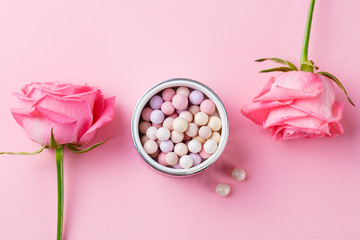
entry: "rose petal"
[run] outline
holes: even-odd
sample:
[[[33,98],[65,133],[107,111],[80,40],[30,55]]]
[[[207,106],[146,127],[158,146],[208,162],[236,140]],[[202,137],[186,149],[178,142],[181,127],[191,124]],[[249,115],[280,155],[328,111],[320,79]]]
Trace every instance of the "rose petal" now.
[[[35,100],[32,99],[20,93],[14,92],[13,95],[17,97],[19,101],[21,107],[25,108],[30,107],[34,104]]]
[[[86,101],[89,106],[90,109],[93,113],[94,105],[95,100],[100,93],[100,90],[98,89],[93,89],[93,90],[86,92],[75,94],[65,96],[65,98],[74,99],[72,98],[78,99],[82,99]]]
[[[286,105],[292,102],[291,101],[287,102],[283,102],[275,101],[273,102],[259,102],[253,103],[243,106],[241,110],[242,114],[254,122],[259,125],[263,125],[267,118],[271,109]]]
[[[253,102],[265,101],[286,100],[302,99],[311,98],[316,96],[323,91],[323,86],[322,82],[317,74],[312,73],[308,72],[296,71],[292,71],[281,74],[277,77],[273,83],[269,91],[265,91],[264,94],[258,96],[253,99]]]
[[[114,109],[115,97],[111,97],[104,100],[104,110],[98,121],[95,122],[81,138],[79,142],[80,142],[80,145],[83,145],[89,142],[93,137],[96,132],[97,129],[112,121],[114,118],[115,113]]]
[[[76,143],[77,141],[75,133],[76,125],[76,120],[70,118],[66,116],[48,110],[40,107],[35,107],[31,108],[12,108],[11,111],[15,119],[22,128],[23,128],[30,139],[40,144],[48,146],[50,142],[51,129],[53,129],[54,136],[56,140],[59,144],[72,143]]]
[[[75,133],[78,139],[89,129],[91,125],[93,120],[91,111],[86,101],[81,99],[75,99],[63,98],[54,96],[46,95],[34,103],[34,106],[38,106],[60,114],[68,117],[77,120],[77,127]]]
[[[264,129],[270,128],[276,125],[279,125],[284,123],[285,121],[302,117],[304,117],[308,116],[307,114],[303,112],[293,108],[289,106],[281,106],[283,107],[279,107],[271,109],[267,118],[265,122],[264,123]]]

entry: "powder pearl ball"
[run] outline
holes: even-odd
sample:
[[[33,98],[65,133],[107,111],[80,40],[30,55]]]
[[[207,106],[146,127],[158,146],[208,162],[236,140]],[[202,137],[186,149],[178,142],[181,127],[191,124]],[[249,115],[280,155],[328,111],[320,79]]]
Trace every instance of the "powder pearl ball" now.
[[[174,113],[175,109],[170,101],[168,101],[164,102],[161,106],[161,111],[166,115],[170,115]]]
[[[193,117],[196,113],[200,112],[200,107],[196,105],[191,105],[188,109],[188,111],[192,113],[193,115]]]
[[[174,90],[170,88],[166,89],[162,92],[162,97],[164,101],[172,101],[172,99],[175,95],[176,94],[175,90]]]
[[[202,159],[201,160],[201,156],[199,154],[195,153],[190,153],[189,156],[191,156],[193,160],[193,166],[196,166],[200,164]]]
[[[202,126],[199,130],[199,136],[205,139],[206,139],[210,138],[212,134],[212,130],[207,126]]]
[[[219,183],[216,187],[216,193],[218,196],[225,197],[229,195],[230,193],[230,186],[228,184],[224,183]]]
[[[211,137],[209,139],[213,140],[218,144],[219,144],[221,137],[220,133],[216,132],[213,132]]]
[[[199,154],[203,159],[207,159],[213,154],[210,154],[204,151],[204,149],[202,149],[199,153]]]
[[[148,121],[150,121],[150,116],[153,110],[152,108],[146,107],[148,108],[144,108],[142,111],[141,115],[143,119],[143,120]]]
[[[170,140],[166,140],[168,141],[161,142],[159,146],[160,146],[160,150],[165,153],[167,153],[173,151],[174,147],[174,143]]]
[[[210,154],[214,153],[216,151],[217,147],[217,143],[213,140],[208,140],[204,143],[203,147],[205,151],[206,152]]]
[[[166,166],[168,165],[166,161],[166,153],[161,152],[158,156],[158,161],[161,165]]]
[[[165,141],[169,139],[170,137],[170,133],[169,129],[165,128],[166,127],[162,127],[158,129],[156,133],[156,135],[158,139],[158,140],[163,141]]]
[[[170,165],[174,165],[178,163],[178,155],[174,152],[169,152],[168,154],[167,152],[165,159],[166,163]]]
[[[184,139],[184,141],[188,141],[192,139],[192,137],[188,136],[185,132],[184,137],[183,141]]]
[[[185,109],[188,105],[188,99],[185,95],[181,94],[177,94],[173,97],[172,102],[172,103],[175,109],[181,109],[179,110]]]
[[[186,144],[179,142],[181,143],[177,143],[174,148],[174,152],[179,156],[181,157],[182,156],[186,155],[188,153],[188,149],[186,145]]]
[[[202,126],[206,125],[208,121],[209,117],[208,116],[205,112],[199,112],[194,116],[194,120],[197,125]]]
[[[209,99],[207,99],[203,101],[200,105],[200,109],[201,111],[207,113],[205,114],[211,115],[215,112],[216,108],[214,102]]]
[[[246,173],[244,169],[239,168],[235,168],[232,172],[232,176],[234,180],[241,182],[241,181],[245,180],[246,177]]]
[[[173,121],[173,125],[174,131],[182,133],[186,131],[188,127],[188,123],[186,119],[178,117],[179,118],[177,118]]]
[[[152,123],[152,126],[156,127],[158,130],[161,126],[162,128],[162,124],[156,124]]]
[[[168,117],[175,119],[179,116],[177,113],[174,113]]]
[[[204,95],[201,91],[195,90],[190,93],[189,98],[190,102],[195,105],[199,105],[204,99]]]
[[[175,143],[181,143],[179,142],[183,141],[184,137],[184,133],[181,133],[174,131],[171,132],[171,137],[170,137],[172,142]]]
[[[200,152],[202,148],[202,144],[197,140],[193,140],[195,139],[191,140],[188,144],[188,148],[191,153],[196,153]]]
[[[184,111],[180,113],[179,116],[181,118],[182,118],[186,119],[188,123],[192,122],[193,120],[193,115],[188,111]]]
[[[206,141],[207,140],[199,136],[195,136],[193,139],[197,140],[202,144],[204,144]]]
[[[144,145],[145,142],[149,140],[151,140],[145,135],[143,135],[140,140],[141,140],[142,145]]]
[[[207,126],[212,129],[211,130],[215,132],[220,130],[222,126],[222,123],[220,118],[215,116],[212,116],[211,118],[210,116]]]
[[[156,133],[158,129],[156,127],[152,126],[148,128],[146,132],[146,136],[151,140],[156,140],[157,138],[157,137]]]
[[[146,141],[144,145],[144,150],[147,152],[145,153],[151,154],[155,153],[158,149],[158,144],[153,140],[149,140],[147,141]]]
[[[160,96],[156,95],[154,96],[150,99],[150,100],[149,104],[152,109],[156,110],[160,109],[162,104],[164,101]]]
[[[181,167],[185,169],[188,169],[192,167],[193,165],[193,161],[192,157],[188,155],[185,155],[181,157],[179,162]]]
[[[187,108],[183,108],[185,109],[178,109],[177,108],[176,113],[180,115],[182,112],[187,111]]]
[[[169,117],[165,119],[162,126],[170,130],[171,131],[173,131],[173,124],[174,118]]]
[[[173,168],[178,169],[183,169],[180,165],[179,160],[178,163],[177,162],[174,166],[173,164]]]
[[[151,126],[151,123],[147,121],[142,121],[139,125],[139,132],[143,134],[146,134],[146,130]]]
[[[197,136],[198,132],[198,126],[194,123],[190,123],[189,122],[188,127],[185,133],[187,133],[185,134],[191,137],[193,137]]]
[[[181,94],[187,96],[185,97],[189,97],[190,93],[190,90],[186,87],[179,87],[178,89],[177,87],[176,94]]]
[[[149,156],[153,159],[157,158],[160,152],[159,149],[154,153],[153,154],[149,154]]]
[[[161,124],[164,120],[165,116],[163,112],[160,110],[155,110],[151,113],[150,118],[151,122],[155,124]]]

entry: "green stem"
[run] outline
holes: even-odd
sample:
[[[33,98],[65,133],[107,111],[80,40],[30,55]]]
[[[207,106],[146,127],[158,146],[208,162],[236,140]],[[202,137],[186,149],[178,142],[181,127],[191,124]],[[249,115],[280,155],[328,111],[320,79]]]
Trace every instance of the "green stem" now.
[[[315,0],[310,0],[310,3],[308,15],[306,25],[303,43],[301,55],[301,70],[303,71],[307,71],[311,70],[311,66],[310,68],[306,67],[308,62],[308,48],[310,35],[312,20],[313,12],[314,8]],[[312,66],[312,71],[310,72],[313,72],[313,68]]]
[[[58,206],[57,225],[57,240],[62,240],[63,219],[63,197],[64,193],[63,186],[63,158],[64,148],[63,145],[60,149],[56,149],[56,156],[57,176],[58,196]]]

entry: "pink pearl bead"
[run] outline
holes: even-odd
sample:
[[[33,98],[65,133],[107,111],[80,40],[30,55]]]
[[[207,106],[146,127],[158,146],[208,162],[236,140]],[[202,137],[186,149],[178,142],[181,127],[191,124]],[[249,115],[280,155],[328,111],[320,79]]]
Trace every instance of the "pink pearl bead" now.
[[[179,115],[177,113],[173,113],[173,114],[168,117],[170,117],[174,119],[176,119]]]
[[[184,139],[182,140],[187,141],[191,140],[192,137],[191,137],[186,134],[184,134]]]
[[[175,109],[179,109],[181,110],[186,108],[188,104],[188,99],[185,95],[181,94],[177,94],[173,97],[172,102],[172,103]]]
[[[151,125],[157,128],[161,128],[162,126],[162,124],[156,124],[154,123]]]
[[[200,105],[200,109],[201,111],[207,113],[205,114],[211,115],[215,112],[216,108],[215,104],[209,99],[207,99],[203,101]]]
[[[176,91],[170,88],[166,89],[162,92],[162,97],[164,100],[165,101],[172,101],[172,99],[175,95],[176,93],[174,92]]]
[[[192,113],[192,115],[194,115],[199,112],[200,112],[200,107],[195,105],[191,105],[188,109],[188,111]]]
[[[161,111],[166,115],[170,115],[174,113],[175,109],[172,104],[171,102],[167,101],[165,102],[161,105]]]
[[[199,153],[199,154],[203,159],[207,159],[213,154],[210,154],[204,151],[204,149],[202,149]]]
[[[167,162],[165,160],[166,157],[166,153],[161,152],[158,156],[158,162],[162,165],[164,166],[168,166]]]
[[[148,107],[146,108],[144,108],[141,115],[143,119],[143,120],[148,121],[150,121],[150,116],[153,110],[154,109],[152,109]]]
[[[185,133],[190,137],[194,137],[197,136],[198,132],[198,126],[194,123],[189,123],[188,126],[188,128]]]

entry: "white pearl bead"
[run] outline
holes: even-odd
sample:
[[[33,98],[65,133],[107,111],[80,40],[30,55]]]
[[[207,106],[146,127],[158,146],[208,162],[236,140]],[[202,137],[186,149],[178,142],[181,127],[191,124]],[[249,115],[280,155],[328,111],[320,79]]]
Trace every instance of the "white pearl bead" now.
[[[209,118],[207,114],[203,112],[199,112],[194,116],[194,120],[197,125],[202,126],[206,125],[208,121]]]
[[[156,142],[153,140],[149,140],[145,142],[144,146],[144,150],[149,154],[153,154],[158,150],[158,146]]]
[[[189,123],[188,128],[185,133],[190,137],[195,137],[198,133],[198,126],[194,123]]]
[[[165,159],[166,163],[168,163],[170,165],[174,165],[178,163],[178,155],[174,152],[170,152],[166,154]]]
[[[205,142],[203,148],[204,146],[204,151],[207,153],[211,154],[215,152],[217,148],[217,143],[213,140],[209,139],[211,140],[208,140]]]
[[[179,162],[181,167],[185,169],[188,169],[192,167],[193,165],[193,161],[192,157],[188,155],[185,155],[180,158],[180,162]]]
[[[220,133],[216,132],[213,132],[211,137],[209,139],[213,140],[218,144],[219,144],[221,137]]]
[[[188,148],[190,152],[195,153],[196,153],[200,152],[202,148],[202,144],[197,140],[194,139],[192,140],[188,143]]]
[[[171,141],[173,141],[173,143],[180,143],[184,138],[184,133],[180,133],[175,131],[172,131],[171,134]]]
[[[235,180],[240,182],[244,180],[246,177],[246,173],[244,169],[236,168],[232,171],[232,176],[234,180],[235,178]]]
[[[174,131],[181,133],[182,133],[186,131],[188,127],[188,123],[186,119],[178,117],[179,118],[177,118],[173,121],[173,125]]]
[[[162,127],[158,129],[156,133],[157,138],[161,141],[165,141],[169,139],[170,137],[170,133],[169,129],[165,128],[166,127]]]
[[[212,131],[216,131],[215,132],[220,130],[222,125],[222,123],[219,117],[213,116],[211,117],[210,117],[209,121],[207,125],[207,126],[211,128]]]
[[[184,111],[180,113],[179,116],[180,118],[184,118],[189,123],[193,121],[193,115],[188,111]]]
[[[163,123],[163,127],[167,128],[171,131],[173,131],[173,124],[174,118],[170,117],[169,117],[165,119]]]
[[[211,137],[212,133],[212,131],[210,127],[206,126],[202,126],[199,130],[199,136],[205,139],[207,139]]]
[[[188,149],[186,145],[187,144],[185,144],[181,142],[182,143],[177,143],[174,148],[174,152],[179,156],[181,157],[182,156],[186,155],[188,153]]]
[[[157,128],[153,126],[152,126],[148,128],[146,132],[146,136],[151,140],[156,140],[157,138],[156,134],[157,130]]]
[[[228,184],[224,183],[219,183],[216,187],[216,194],[222,197],[225,197],[229,195],[230,191],[230,186]]]

